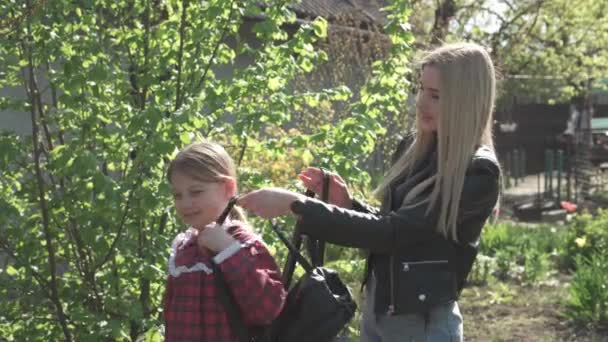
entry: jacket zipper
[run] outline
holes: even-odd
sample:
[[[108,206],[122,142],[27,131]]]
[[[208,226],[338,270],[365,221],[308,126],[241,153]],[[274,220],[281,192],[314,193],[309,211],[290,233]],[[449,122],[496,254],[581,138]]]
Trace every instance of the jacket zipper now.
[[[394,255],[391,255],[390,260],[390,270],[389,268],[390,276],[390,303],[388,308],[387,315],[393,315],[395,312],[394,288]],[[403,262],[404,269],[407,266],[409,270],[409,265],[437,264],[447,264],[449,260],[431,260],[429,261],[425,261]]]
[[[394,255],[391,254],[390,261],[390,267],[389,271],[390,277],[390,303],[388,308],[387,315],[393,315],[395,311],[395,307],[394,302],[395,304],[394,297]]]
[[[448,260],[431,260],[427,261],[418,261],[406,262],[402,262],[403,265],[413,265],[432,264],[443,264],[448,263]]]

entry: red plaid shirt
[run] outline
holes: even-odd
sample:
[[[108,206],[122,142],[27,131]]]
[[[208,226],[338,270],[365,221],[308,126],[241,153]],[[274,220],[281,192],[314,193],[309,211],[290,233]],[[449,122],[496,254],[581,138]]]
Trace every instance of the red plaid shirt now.
[[[227,314],[224,305],[218,296],[218,290],[215,284],[213,271],[211,266],[213,255],[209,252],[201,251],[196,244],[197,230],[190,229],[175,238],[169,263],[169,273],[164,301],[165,335],[166,341],[238,342],[236,335],[230,328]],[[280,313],[284,303],[286,295],[277,265],[262,241],[247,228],[241,224],[230,230],[233,237],[241,243],[241,248],[219,264],[225,279],[230,288],[243,316],[246,326],[262,326],[270,324]]]

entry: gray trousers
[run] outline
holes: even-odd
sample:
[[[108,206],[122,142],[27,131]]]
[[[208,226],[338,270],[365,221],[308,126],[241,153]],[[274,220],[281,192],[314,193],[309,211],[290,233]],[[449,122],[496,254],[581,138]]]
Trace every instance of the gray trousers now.
[[[374,307],[375,277],[372,276],[367,286],[366,295],[363,311],[363,316],[360,327],[361,335],[361,342],[458,342],[463,342],[463,322],[457,301],[436,307],[429,312],[428,322],[425,322],[425,318],[421,315],[417,314],[397,315],[392,316],[381,314],[375,314],[373,308]]]

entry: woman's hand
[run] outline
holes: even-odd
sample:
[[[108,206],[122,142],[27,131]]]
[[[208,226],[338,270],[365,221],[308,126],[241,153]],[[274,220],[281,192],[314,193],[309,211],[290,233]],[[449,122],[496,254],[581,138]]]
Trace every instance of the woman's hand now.
[[[236,241],[226,230],[224,226],[218,225],[216,223],[212,223],[199,230],[197,238],[197,245],[201,248],[206,248],[210,250],[215,253],[218,253],[229,247],[230,245]]]
[[[332,172],[324,171],[318,168],[310,167],[301,172],[298,177],[303,183],[305,187],[313,191],[320,196],[322,195],[323,187],[323,172],[327,172],[329,175],[329,191],[328,202],[337,206],[349,209],[352,209],[352,199],[350,195],[346,184],[342,178],[337,174]]]
[[[291,212],[290,207],[293,202],[297,200],[301,200],[305,199],[305,196],[294,192],[279,188],[274,188],[270,187],[253,191],[242,196],[238,199],[237,204],[246,209],[263,218],[272,218],[285,215]]]

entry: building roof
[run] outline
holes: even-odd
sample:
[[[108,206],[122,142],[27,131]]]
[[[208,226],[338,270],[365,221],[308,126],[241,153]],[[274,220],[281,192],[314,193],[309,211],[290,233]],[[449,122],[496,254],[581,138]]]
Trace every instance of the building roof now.
[[[386,5],[386,0],[302,0],[290,7],[299,15],[297,16],[314,18],[319,16],[331,21],[341,18],[351,18],[358,22],[383,26],[387,21],[386,14],[379,10]]]

